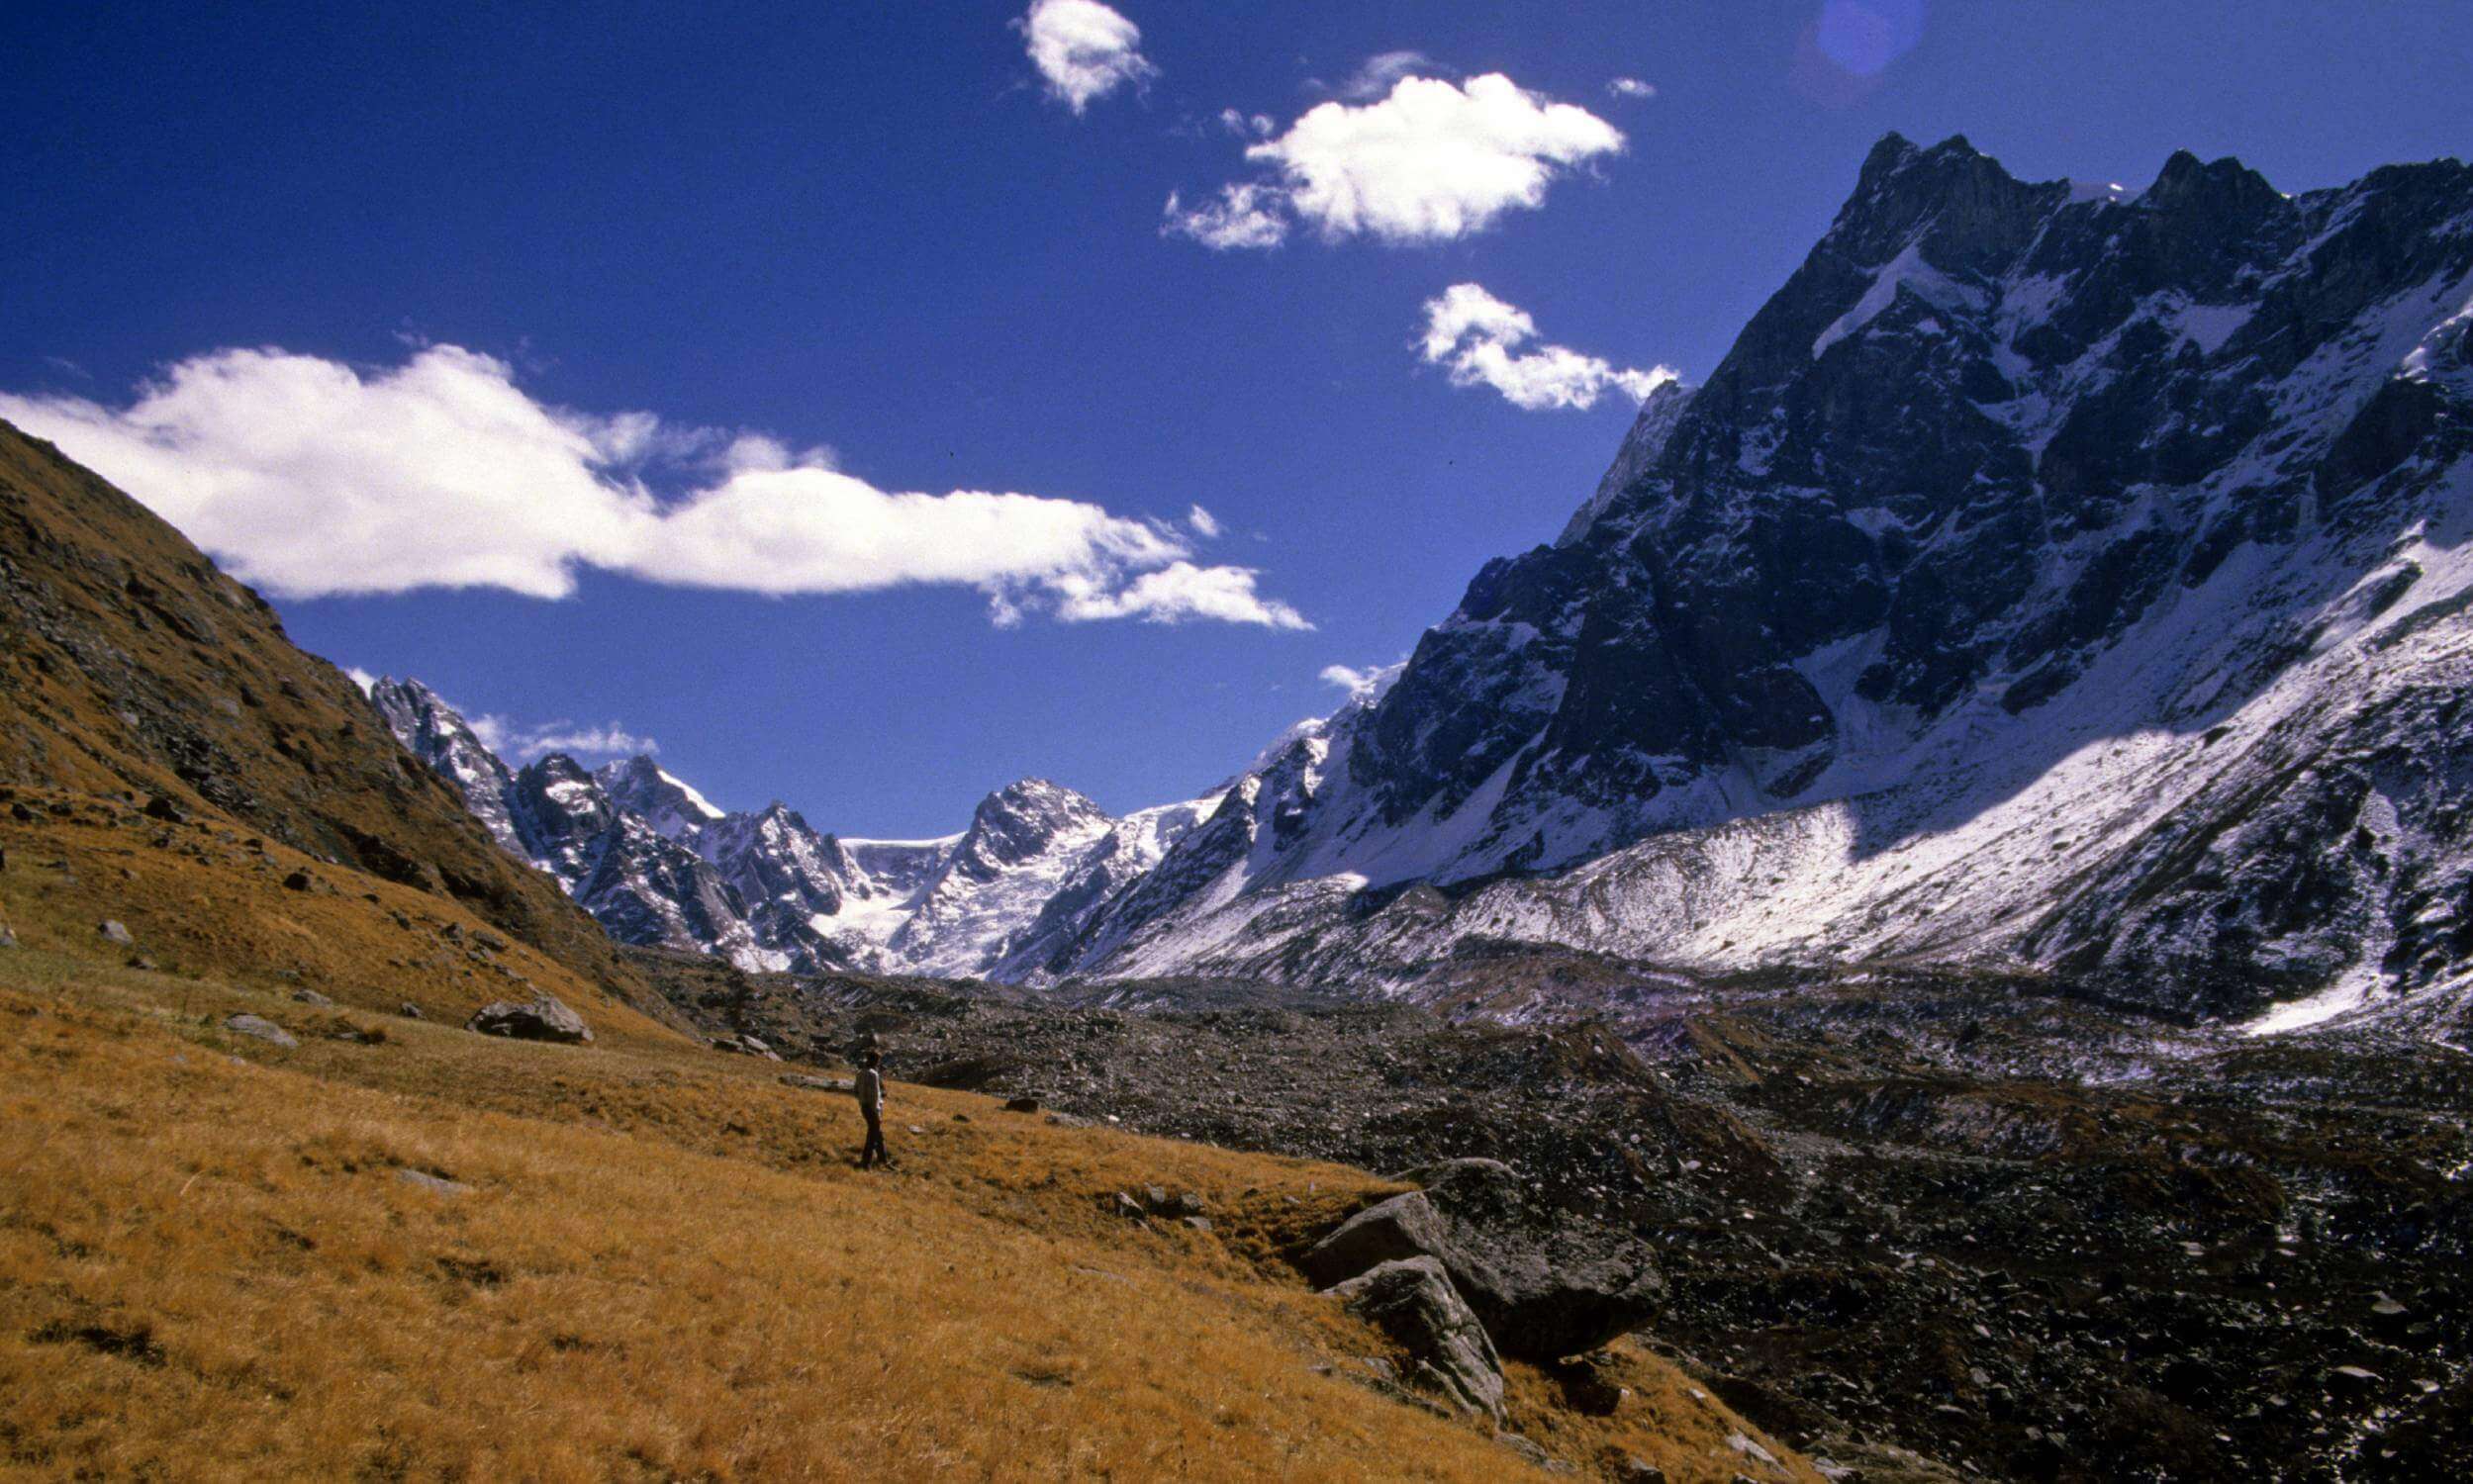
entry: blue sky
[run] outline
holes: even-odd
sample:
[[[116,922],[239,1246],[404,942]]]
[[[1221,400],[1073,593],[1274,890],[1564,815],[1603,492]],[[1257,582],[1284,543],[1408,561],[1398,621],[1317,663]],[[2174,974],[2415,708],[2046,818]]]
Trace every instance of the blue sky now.
[[[2239,156],[2289,192],[2338,183],[2382,162],[2466,153],[2473,10],[2457,5],[1785,3],[1114,5],[1139,38],[1043,77],[1021,4],[525,7],[38,4],[16,8],[1,64],[0,413],[48,428],[274,591],[295,639],[343,665],[419,677],[521,737],[617,727],[729,807],[788,799],[823,828],[895,836],[956,829],[988,788],[1042,774],[1120,809],[1194,793],[1336,696],[1320,672],[1399,659],[1487,558],[1550,539],[1601,473],[1656,367],[1703,377],[1827,225],[1870,143],[1891,128],[1927,142],[1960,131],[2020,175],[2147,182],[2173,148]],[[1279,246],[1215,246],[1163,227],[1233,185],[1255,185]],[[1461,155],[1420,155],[1426,128],[1474,136],[1511,184],[1474,185]],[[1427,305],[1463,283],[1485,295],[1429,362]]]

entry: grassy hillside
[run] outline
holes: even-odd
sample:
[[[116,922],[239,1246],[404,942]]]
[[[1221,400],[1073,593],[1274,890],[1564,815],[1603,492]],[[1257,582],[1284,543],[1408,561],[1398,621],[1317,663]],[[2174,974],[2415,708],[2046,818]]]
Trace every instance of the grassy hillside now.
[[[459,1025],[482,1004],[546,989],[586,1016],[597,1036],[669,1041],[677,1036],[599,975],[497,929],[470,902],[321,861],[206,809],[176,822],[150,817],[133,794],[99,795],[0,784],[0,907],[24,944],[94,957],[144,959],[170,974],[283,991],[310,986],[343,1004],[392,1013],[409,1001],[430,1018]],[[118,952],[99,935],[103,921],[122,922],[135,944]]]
[[[425,894],[558,959],[571,973],[658,1016],[660,1000],[618,958],[601,930],[547,879],[500,851],[447,784],[403,751],[346,676],[291,645],[274,610],[155,515],[55,449],[0,421],[0,785],[162,799],[320,864],[340,863]]]
[[[188,940],[164,931],[165,972],[101,961],[80,941],[91,887],[49,881],[21,826],[0,879],[0,914],[23,940],[0,960],[0,1454],[29,1475],[242,1477],[1510,1478],[1533,1472],[1478,1424],[1429,1415],[1360,1383],[1386,1345],[1295,1279],[1280,1256],[1387,1186],[1360,1171],[1047,1123],[974,1096],[896,1085],[890,1120],[900,1166],[889,1174],[850,1167],[859,1125],[846,1097],[783,1084],[779,1065],[720,1057],[604,1005],[594,1047],[526,1046],[373,1010],[404,977],[324,979],[343,1005],[308,1006],[290,988],[174,972]],[[1589,1475],[1635,1457],[1677,1479],[1813,1478],[1797,1461],[1768,1469],[1735,1439],[1789,1455],[1652,1356],[1624,1349],[1633,1393],[1610,1418],[1570,1412],[1549,1377],[1514,1368],[1514,1426]],[[1209,1206],[1211,1231],[1112,1215],[1113,1193],[1150,1184],[1196,1192]],[[360,879],[304,905],[312,937],[390,908],[360,900]],[[301,1041],[288,1051],[223,1028],[240,1010],[282,1023]],[[428,1000],[442,1011],[468,995],[450,983]]]

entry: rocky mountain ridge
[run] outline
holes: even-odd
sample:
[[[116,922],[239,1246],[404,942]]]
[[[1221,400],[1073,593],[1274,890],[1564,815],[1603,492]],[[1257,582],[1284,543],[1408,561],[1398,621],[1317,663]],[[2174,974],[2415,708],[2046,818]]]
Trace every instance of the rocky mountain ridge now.
[[[1049,966],[1058,974],[1210,973],[1404,983],[1463,941],[1562,943],[1701,968],[1880,958],[2061,969],[2176,1008],[2234,1015],[2304,997],[2302,1020],[2400,992],[2456,992],[2466,962],[2467,864],[2455,696],[2466,679],[2473,515],[2473,171],[2453,161],[2381,169],[2346,187],[2287,198],[2237,162],[2176,155],[2140,195],[2018,181],[1957,138],[1927,149],[1891,136],[1873,151],[1838,221],[1704,385],[1653,397],[1605,481],[1556,544],[1489,564],[1394,678],[1266,759],[1152,876]]]
[[[1111,817],[1085,796],[1043,780],[1022,780],[983,798],[966,830],[922,842],[847,839],[814,830],[799,812],[777,801],[755,812],[726,812],[644,755],[591,769],[555,752],[515,770],[494,754],[453,707],[416,679],[375,682],[369,699],[405,746],[452,783],[506,850],[550,875],[620,942],[714,954],[744,970],[812,972],[831,969],[1013,977],[1015,962],[1041,957],[1079,934],[1086,917],[1122,884],[1143,875],[1208,809],[1209,799]]]
[[[1016,798],[1037,819],[1025,851],[987,818],[947,841],[868,845],[779,823],[763,849],[685,848],[738,896],[750,947],[713,909],[665,937],[769,964],[866,964],[1025,981],[1201,973],[1404,991],[1464,942],[1567,945],[1700,970],[1884,959],[2056,972],[2170,1010],[2291,1024],[2464,988],[2473,960],[2473,874],[2458,701],[2473,658],[2473,171],[2454,161],[2382,168],[2347,186],[2287,197],[2236,161],[2176,154],[2144,192],[2020,181],[1958,138],[1926,149],[1891,135],[1873,150],[1837,221],[1703,385],[1653,394],[1604,479],[1554,543],[1484,567],[1454,613],[1332,716],[1293,727],[1213,797],[1113,822],[1079,798]],[[619,811],[671,847],[729,833],[660,789],[633,790]],[[458,741],[396,727],[451,778],[493,783]],[[676,906],[713,901],[692,861],[675,861]],[[602,884],[621,906],[653,873],[621,870]],[[815,860],[775,870],[796,841]]]

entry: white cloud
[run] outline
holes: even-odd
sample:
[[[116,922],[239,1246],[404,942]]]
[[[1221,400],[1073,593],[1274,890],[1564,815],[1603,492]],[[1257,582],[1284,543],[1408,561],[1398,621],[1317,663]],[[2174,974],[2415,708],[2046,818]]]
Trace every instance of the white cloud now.
[[[599,727],[583,726],[562,719],[528,726],[492,712],[466,716],[467,723],[476,738],[494,754],[521,765],[553,753],[565,753],[581,760],[658,754],[658,743],[651,738],[630,733],[615,721]]]
[[[1114,590],[1070,578],[1061,585],[1055,615],[1069,622],[1134,617],[1167,624],[1196,618],[1307,630],[1313,626],[1287,603],[1262,598],[1255,592],[1255,570],[1228,566],[1200,567],[1179,560],[1166,567],[1143,573]]]
[[[1424,305],[1426,320],[1419,350],[1427,363],[1446,366],[1453,386],[1490,386],[1521,410],[1588,409],[1611,387],[1638,399],[1645,399],[1658,387],[1678,375],[1665,365],[1644,370],[1617,367],[1602,359],[1550,343],[1520,350],[1538,334],[1533,318],[1471,282],[1454,285]]]
[[[1277,127],[1270,118],[1261,114],[1247,115],[1233,108],[1224,108],[1217,116],[1219,123],[1229,132],[1243,138],[1268,138]]]
[[[650,755],[658,752],[658,745],[653,739],[629,733],[614,721],[600,727],[575,728],[562,721],[552,723],[521,739],[518,744],[518,755],[527,761],[554,752],[560,752],[581,757],[601,757]]]
[[[1422,52],[1411,49],[1399,49],[1377,53],[1369,57],[1334,90],[1341,96],[1359,102],[1384,97],[1402,77],[1435,70],[1433,61]]]
[[[514,755],[519,729],[504,717],[490,713],[462,713],[458,707],[459,714],[465,714],[466,724],[483,746],[502,759]]]
[[[245,580],[291,599],[484,586],[549,599],[573,593],[580,570],[597,569],[658,583],[777,595],[850,593],[920,584],[964,585],[987,595],[999,619],[1072,606],[1071,616],[1209,617],[1274,626],[1301,626],[1293,607],[1256,596],[1250,569],[1191,567],[1189,536],[1168,522],[1124,517],[1084,502],[997,492],[889,493],[829,466],[829,449],[796,454],[775,438],[669,426],[647,413],[602,417],[541,405],[519,388],[505,363],[448,344],[420,349],[403,366],[362,372],[333,361],[271,350],[222,350],[180,362],[123,409],[76,398],[0,396],[0,416],[56,444],[163,515]],[[640,476],[664,458],[697,476],[696,487],[674,500],[656,498]],[[1211,599],[1179,603],[1167,594],[1206,580]],[[1193,575],[1141,588],[1174,567]]]
[[[1096,0],[1035,0],[1026,13],[1012,24],[1023,33],[1029,57],[1046,82],[1049,94],[1079,115],[1086,110],[1090,102],[1127,84],[1139,86],[1157,73],[1155,67],[1139,52],[1140,29],[1118,12]]]
[[[1383,696],[1407,667],[1404,660],[1384,666],[1356,667],[1339,664],[1328,665],[1319,672],[1318,680],[1346,693],[1346,706],[1371,706]]]
[[[1215,538],[1221,534],[1224,528],[1221,522],[1206,509],[1197,504],[1192,506],[1189,513],[1187,523],[1197,534],[1206,539]]]
[[[1285,239],[1290,226],[1284,193],[1277,186],[1243,181],[1222,186],[1217,199],[1189,209],[1184,207],[1180,194],[1172,192],[1166,205],[1163,234],[1188,236],[1214,249],[1275,247]]]
[[[1312,224],[1327,240],[1365,234],[1394,244],[1449,240],[1484,231],[1505,211],[1540,207],[1549,183],[1568,171],[1625,147],[1623,134],[1585,110],[1528,93],[1502,74],[1486,74],[1459,83],[1415,75],[1398,76],[1382,100],[1361,106],[1326,101],[1297,119],[1284,135],[1247,146],[1247,158],[1271,168],[1270,178],[1224,186],[1215,201],[1189,210],[1172,194],[1166,230],[1222,248],[1276,246],[1294,223]]]
[[[1608,82],[1607,91],[1614,96],[1625,99],[1650,99],[1657,95],[1657,87],[1636,77],[1618,76]]]

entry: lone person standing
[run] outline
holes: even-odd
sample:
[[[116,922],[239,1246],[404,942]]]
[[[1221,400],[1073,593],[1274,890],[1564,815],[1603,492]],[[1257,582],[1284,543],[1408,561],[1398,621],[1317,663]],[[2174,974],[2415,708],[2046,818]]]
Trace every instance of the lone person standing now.
[[[885,1096],[881,1070],[881,1054],[870,1048],[861,1056],[861,1066],[854,1080],[854,1090],[866,1127],[866,1136],[859,1161],[861,1169],[890,1162],[883,1137],[881,1118]]]

